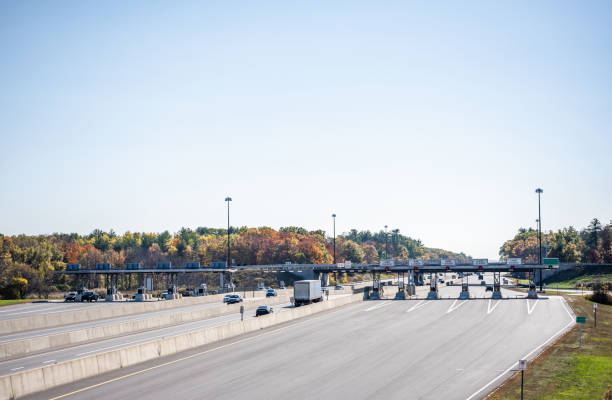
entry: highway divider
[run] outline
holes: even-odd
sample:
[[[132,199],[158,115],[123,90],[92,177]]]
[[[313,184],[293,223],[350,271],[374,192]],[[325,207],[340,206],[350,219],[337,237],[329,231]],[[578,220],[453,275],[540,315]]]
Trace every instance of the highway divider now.
[[[250,301],[228,305],[224,304],[218,306],[181,312],[179,308],[176,312],[147,318],[145,313],[142,317],[135,315],[133,320],[111,323],[107,325],[72,330],[60,333],[16,340],[0,344],[0,358],[5,358],[18,356],[58,347],[64,347],[94,340],[98,340],[145,330],[157,329],[161,327],[237,313],[242,305],[245,310],[255,309],[260,305],[276,305],[290,302],[288,293],[274,297],[262,297],[260,301]]]
[[[148,342],[101,353],[0,377],[0,400],[7,400],[50,389],[54,387],[159,358],[175,354],[180,352],[262,329],[359,301],[363,299],[363,294],[355,294],[275,313],[256,318],[250,318],[244,321],[237,321],[226,324],[155,340]]]
[[[220,302],[227,293],[207,296],[186,297],[176,300],[167,300],[140,302],[129,301],[108,303],[95,307],[88,307],[80,309],[79,305],[75,305],[75,311],[52,312],[46,314],[0,321],[0,335],[4,335],[32,330],[49,328],[123,316],[151,312],[192,305]],[[248,291],[244,292],[232,292],[242,295],[245,299],[265,297],[267,291]],[[277,290],[279,295],[292,293],[288,290]]]

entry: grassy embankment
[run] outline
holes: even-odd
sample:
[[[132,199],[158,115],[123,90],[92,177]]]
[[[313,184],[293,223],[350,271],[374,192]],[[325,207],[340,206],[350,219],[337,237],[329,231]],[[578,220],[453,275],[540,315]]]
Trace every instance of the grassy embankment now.
[[[571,269],[562,271],[543,281],[550,287],[564,287],[569,288],[580,287],[580,284],[587,288],[591,283],[598,282],[612,282],[612,268],[607,266],[591,266],[589,267],[579,266]]]
[[[2,306],[6,306],[11,305],[25,303],[29,303],[33,301],[35,301],[35,299],[19,299],[17,300],[0,300],[0,307]]]
[[[552,346],[546,350],[535,360],[529,363],[525,376],[525,399],[549,400],[605,399],[608,392],[612,400],[612,306],[599,304],[597,312],[597,328],[594,327],[593,314],[593,303],[583,297],[564,295],[577,316],[587,316],[587,321],[582,330],[582,347],[578,347],[579,327],[575,326]],[[509,400],[520,399],[520,389],[521,379],[518,372],[486,398],[490,400]]]

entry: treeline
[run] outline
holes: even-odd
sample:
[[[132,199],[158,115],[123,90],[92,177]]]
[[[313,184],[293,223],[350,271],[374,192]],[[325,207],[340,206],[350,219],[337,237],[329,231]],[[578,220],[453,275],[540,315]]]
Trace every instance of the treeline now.
[[[542,257],[557,257],[562,262],[608,263],[612,263],[612,221],[605,226],[595,217],[587,227],[581,230],[577,230],[572,226],[561,229],[556,232],[551,231],[542,233]],[[537,230],[531,228],[527,229],[521,228],[514,238],[504,243],[500,249],[499,253],[502,258],[509,257],[520,257],[527,262],[538,262],[539,246],[537,235]]]
[[[51,292],[68,290],[71,278],[54,274],[54,272],[64,270],[67,263],[79,263],[84,268],[95,268],[96,263],[110,263],[116,268],[128,262],[141,262],[147,267],[154,267],[158,261],[170,261],[179,267],[186,262],[200,262],[203,266],[215,261],[225,261],[227,257],[227,229],[199,227],[194,230],[189,228],[182,228],[177,232],[148,233],[128,232],[120,235],[111,230],[107,232],[97,229],[87,235],[54,233],[50,235],[30,236],[0,236],[0,295],[4,298],[22,298],[30,294],[45,297]],[[252,228],[244,227],[229,229],[232,265],[256,265],[292,263],[305,264],[324,264],[333,262],[333,240],[322,230],[308,231],[303,228],[290,226],[275,230],[268,227]],[[352,230],[347,234],[336,237],[336,262],[349,260],[355,263],[378,263],[380,258],[394,258],[398,259],[419,258],[430,260],[441,258],[456,258],[461,261],[470,260],[465,254],[427,248],[419,241],[403,235],[397,229],[388,233]]]

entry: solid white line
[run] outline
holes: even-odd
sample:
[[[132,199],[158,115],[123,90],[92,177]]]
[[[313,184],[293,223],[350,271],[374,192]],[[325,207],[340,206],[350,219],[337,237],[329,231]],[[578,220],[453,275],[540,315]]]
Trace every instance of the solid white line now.
[[[130,344],[138,343],[142,342],[142,340],[140,341],[135,341],[124,343],[118,344],[116,345],[103,348],[95,349],[91,351],[86,352],[77,354],[77,356],[79,356],[97,352],[113,348],[117,347],[126,346]],[[159,339],[159,337],[155,337],[154,339]]]
[[[501,300],[498,300],[496,304],[491,308],[491,299],[489,299],[488,306],[487,314],[489,314],[500,304]]]
[[[377,309],[391,304],[391,301],[387,301],[369,308],[365,310],[366,312],[369,311]]]
[[[19,367],[11,369],[11,371],[15,371],[25,368],[23,366],[21,367]]]
[[[543,343],[535,348],[522,358],[520,359],[528,359],[533,353],[564,332],[569,327],[574,323],[574,319],[571,318],[570,322]],[[480,389],[474,393],[469,397],[465,400],[470,400],[473,398],[493,383],[502,377],[515,367],[518,364],[515,362],[508,368]]]
[[[54,360],[48,360],[43,362],[43,364],[54,362],[57,360],[52,359]]]

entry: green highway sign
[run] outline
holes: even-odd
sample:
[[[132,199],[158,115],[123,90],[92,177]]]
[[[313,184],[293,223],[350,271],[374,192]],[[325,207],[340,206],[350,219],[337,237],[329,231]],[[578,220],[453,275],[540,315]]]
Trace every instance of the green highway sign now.
[[[576,323],[578,323],[582,324],[586,323],[586,317],[582,316],[577,316],[576,319]]]
[[[557,258],[544,258],[543,261],[543,265],[558,265],[559,263],[559,259]]]

